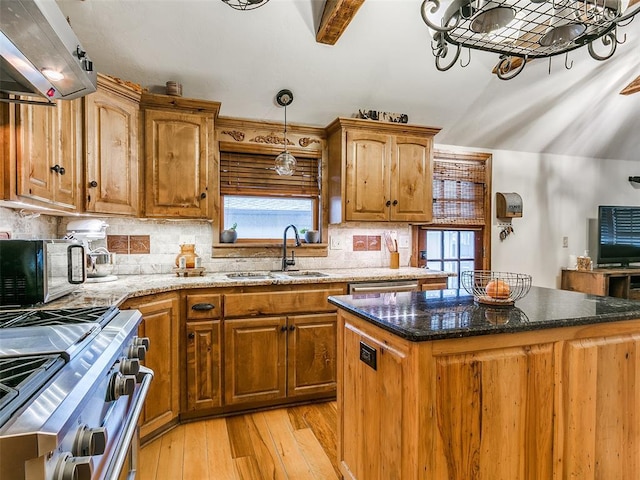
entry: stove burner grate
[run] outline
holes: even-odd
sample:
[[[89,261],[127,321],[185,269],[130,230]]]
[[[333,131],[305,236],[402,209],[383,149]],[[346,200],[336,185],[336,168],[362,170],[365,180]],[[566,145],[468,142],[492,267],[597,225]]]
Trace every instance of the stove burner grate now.
[[[11,415],[48,381],[65,363],[63,358],[59,355],[33,355],[0,359],[0,425],[4,424]]]
[[[37,326],[44,326],[65,325],[81,323],[98,323],[104,327],[118,312],[117,307],[112,306],[110,307],[100,307],[76,308],[49,310],[22,310],[6,311],[0,312],[0,328],[11,328]]]

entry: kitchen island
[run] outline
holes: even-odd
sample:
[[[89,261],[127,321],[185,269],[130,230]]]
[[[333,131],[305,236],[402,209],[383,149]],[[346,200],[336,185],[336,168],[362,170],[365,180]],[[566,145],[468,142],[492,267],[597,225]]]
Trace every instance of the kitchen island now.
[[[512,307],[495,307],[477,304],[465,291],[450,290],[414,293],[330,297],[329,301],[338,307],[338,400],[339,420],[338,459],[343,478],[363,480],[401,479],[457,480],[638,479],[640,469],[640,302],[535,287]]]

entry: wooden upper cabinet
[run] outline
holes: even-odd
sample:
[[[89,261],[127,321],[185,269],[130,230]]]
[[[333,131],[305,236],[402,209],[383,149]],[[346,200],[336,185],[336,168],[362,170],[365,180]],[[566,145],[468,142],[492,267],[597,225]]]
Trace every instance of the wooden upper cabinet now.
[[[402,124],[376,122],[369,120],[339,118],[328,126],[329,164],[329,223],[339,223],[347,221],[390,221],[429,222],[432,217],[432,161],[433,137],[440,129]]]
[[[39,206],[50,207],[67,211],[78,211],[80,190],[82,143],[81,132],[82,113],[81,108],[81,100],[58,101],[54,107],[26,104],[10,105],[14,109],[10,117],[11,131],[15,140],[15,147],[10,152],[10,167],[14,167],[15,176],[10,179],[10,183],[15,183],[15,189],[9,186],[7,199],[18,199]]]
[[[393,144],[393,150],[391,170],[390,195],[392,203],[390,214],[390,220],[399,221],[430,221],[432,217],[432,139],[416,137],[395,137]]]
[[[210,218],[218,200],[218,157],[215,150],[214,131],[214,122],[219,109],[219,103],[192,100],[162,95],[151,95],[143,94],[142,101],[144,111],[145,207],[145,215],[151,217]]]
[[[98,91],[85,97],[85,207],[86,212],[131,215],[136,217],[139,213],[139,144],[138,140],[139,120],[139,107],[141,92],[110,77],[98,74]]]
[[[390,199],[389,182],[391,155],[391,145],[387,136],[365,132],[347,131],[346,176],[347,181],[346,190],[347,196],[344,200],[347,220],[388,220],[389,208],[386,204]]]

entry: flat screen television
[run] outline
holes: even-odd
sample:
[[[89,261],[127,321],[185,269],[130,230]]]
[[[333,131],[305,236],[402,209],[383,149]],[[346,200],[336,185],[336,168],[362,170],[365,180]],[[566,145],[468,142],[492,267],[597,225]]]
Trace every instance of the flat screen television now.
[[[598,242],[597,265],[606,265],[619,264],[623,266],[628,266],[632,263],[640,262],[640,207],[630,206],[599,206],[598,219]]]

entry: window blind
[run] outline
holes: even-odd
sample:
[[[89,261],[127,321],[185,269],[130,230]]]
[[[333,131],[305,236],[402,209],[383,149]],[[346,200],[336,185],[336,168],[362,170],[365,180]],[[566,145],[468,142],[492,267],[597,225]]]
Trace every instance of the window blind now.
[[[220,165],[220,186],[221,194],[253,194],[266,195],[273,194],[280,195],[284,194],[293,195],[316,196],[320,195],[320,163],[318,158],[296,158],[297,163],[295,173],[290,176],[280,176],[275,171],[275,156],[246,153],[239,153],[221,152]]]
[[[448,225],[467,225],[482,226],[485,222],[486,162],[451,160],[435,158],[433,168],[433,223]]]

